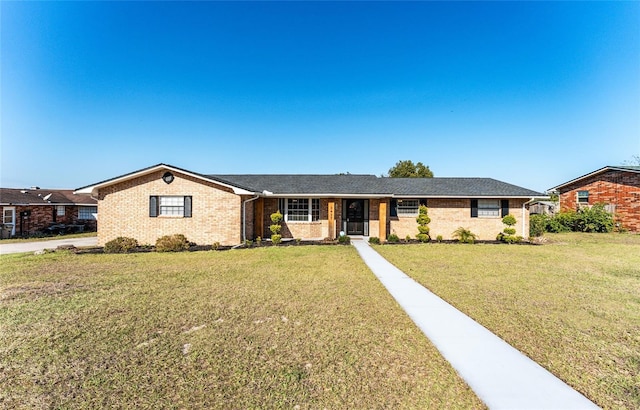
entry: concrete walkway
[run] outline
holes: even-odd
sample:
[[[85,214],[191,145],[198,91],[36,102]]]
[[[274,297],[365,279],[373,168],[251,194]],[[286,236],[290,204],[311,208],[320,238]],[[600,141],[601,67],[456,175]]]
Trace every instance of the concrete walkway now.
[[[20,242],[5,244],[0,244],[0,255],[15,253],[33,252],[46,249],[55,249],[59,246],[66,245],[72,245],[78,247],[93,246],[97,246],[97,237],[85,237],[83,238],[72,238],[55,240],[32,242]]]
[[[450,305],[416,282],[394,266],[372,249],[366,241],[362,240],[351,241],[364,261],[396,300],[483,402],[491,409],[597,409],[597,406],[562,381],[479,324]]]

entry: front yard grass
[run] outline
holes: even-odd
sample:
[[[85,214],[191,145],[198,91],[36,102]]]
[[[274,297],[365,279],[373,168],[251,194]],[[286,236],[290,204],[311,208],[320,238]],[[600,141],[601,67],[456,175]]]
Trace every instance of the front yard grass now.
[[[572,234],[548,235],[550,242],[543,246],[435,244],[396,246],[377,246],[375,250],[426,287],[492,331],[604,408],[640,409],[640,235],[616,234]]]
[[[39,255],[0,255],[0,408],[295,408],[481,408],[485,407],[421,333],[362,262],[353,247],[290,247],[218,252],[204,252],[169,254],[79,255],[63,252]]]
[[[93,237],[97,236],[97,232],[82,232],[84,233],[79,233],[59,235],[41,236],[40,237],[36,236],[23,238],[18,237],[9,239],[1,239],[0,244],[21,243],[46,241],[66,239]]]

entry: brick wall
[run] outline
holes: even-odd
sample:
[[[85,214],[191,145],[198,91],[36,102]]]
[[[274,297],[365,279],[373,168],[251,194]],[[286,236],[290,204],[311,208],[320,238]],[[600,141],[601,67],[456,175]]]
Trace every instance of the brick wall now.
[[[640,232],[640,173],[616,171],[613,170],[586,178],[571,185],[563,187],[560,191],[560,205],[562,210],[577,209],[578,205],[577,201],[578,191],[589,190],[589,204],[602,203],[615,206],[616,223],[620,223],[622,227],[633,232]]]
[[[498,233],[505,229],[501,217],[489,218],[471,218],[470,199],[428,199],[428,214],[431,219],[429,226],[431,239],[435,239],[439,234],[446,240],[452,239],[452,233],[459,227],[467,228],[477,235],[479,240],[495,240]],[[410,235],[413,239],[418,232],[417,228],[416,215],[392,217],[390,224],[390,232],[397,234],[401,240]],[[529,237],[529,214],[527,209],[524,213],[524,232],[522,225],[523,218],[522,205],[528,200],[520,199],[509,199],[510,212],[516,219],[516,234],[525,238]]]
[[[4,206],[1,208],[15,208],[15,222],[16,226],[15,231],[15,236],[26,236],[40,232],[54,223],[64,224],[85,225],[85,231],[96,231],[96,220],[79,220],[78,215],[79,211],[77,206],[66,205],[64,215],[56,215],[56,204],[45,204],[47,205],[11,206]],[[28,218],[21,218],[21,211],[32,211]]]
[[[452,233],[460,226],[467,228],[478,235],[480,240],[495,240],[497,234],[505,228],[501,217],[493,218],[471,218],[470,213],[470,199],[428,199],[431,233],[431,237],[435,239],[436,235],[442,235],[444,239],[452,239]],[[281,233],[284,238],[323,238],[327,236],[328,230],[327,211],[329,199],[321,199],[320,203],[321,211],[321,222],[282,222],[283,227]],[[387,233],[394,233],[403,239],[408,235],[413,239],[418,232],[416,219],[417,215],[393,217],[389,217],[389,206],[387,206]],[[525,225],[523,232],[522,221],[523,216],[522,205],[528,200],[522,199],[509,200],[510,212],[517,220],[516,228],[517,234],[527,238],[529,234],[529,212],[525,209],[524,216]],[[369,236],[379,236],[379,209],[381,201],[389,201],[386,199],[369,199]],[[268,228],[271,224],[270,215],[277,211],[278,199],[269,198],[264,200],[264,227],[263,238],[269,238],[271,234]],[[342,199],[334,199],[336,206],[336,235],[344,228],[342,222]]]
[[[170,234],[184,234],[190,241],[204,245],[218,242],[223,245],[235,245],[242,241],[242,227],[241,220],[243,199],[247,199],[233,193],[230,189],[176,172],[174,181],[168,185],[160,178],[165,171],[159,171],[101,189],[99,194],[98,241],[100,246],[119,236],[132,237],[142,244],[154,244],[159,237]],[[158,216],[154,218],[149,217],[149,198],[154,195],[192,196],[192,218]],[[248,213],[247,221],[252,221],[253,207],[250,202],[247,207]],[[251,222],[247,227],[247,234],[253,235]]]

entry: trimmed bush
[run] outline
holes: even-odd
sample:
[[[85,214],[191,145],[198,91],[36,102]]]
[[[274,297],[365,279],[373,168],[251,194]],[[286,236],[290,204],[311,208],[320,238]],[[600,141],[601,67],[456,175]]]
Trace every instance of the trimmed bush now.
[[[429,235],[430,229],[428,226],[431,220],[428,214],[428,208],[423,205],[419,205],[419,214],[416,220],[418,224],[418,233],[415,237],[422,242],[429,242],[431,238]]]
[[[188,250],[190,245],[186,237],[182,234],[175,234],[173,235],[166,235],[159,238],[156,242],[155,248],[157,252],[179,252]]]
[[[501,233],[498,234],[496,240],[511,244],[523,241],[521,236],[515,236],[516,230],[513,226],[516,224],[517,220],[513,215],[509,214],[502,218],[502,221],[506,226]]]
[[[443,236],[441,235],[437,235],[436,240],[439,244],[440,243],[443,241]]]
[[[388,236],[387,241],[390,243],[398,243],[400,240],[398,236],[394,233],[393,233]]]
[[[377,237],[370,237],[369,239],[369,243],[372,244],[378,244],[376,245],[380,244],[380,239]]]
[[[282,237],[280,233],[282,227],[280,223],[283,219],[282,213],[278,210],[277,212],[271,214],[270,217],[272,224],[269,228],[272,233],[271,238],[273,244],[278,245],[281,241]]]
[[[346,235],[342,235],[338,237],[338,242],[341,244],[350,244],[350,237]]]
[[[110,241],[105,244],[104,249],[104,253],[127,253],[133,250],[138,247],[138,243],[136,239],[127,237],[118,237]]]

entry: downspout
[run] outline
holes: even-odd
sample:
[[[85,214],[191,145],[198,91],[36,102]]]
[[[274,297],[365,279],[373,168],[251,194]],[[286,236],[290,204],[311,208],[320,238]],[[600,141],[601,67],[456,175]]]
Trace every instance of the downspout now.
[[[249,202],[256,200],[260,197],[257,193],[256,196],[247,200],[243,201],[242,210],[242,215],[243,235],[243,243],[246,243],[246,204]]]

